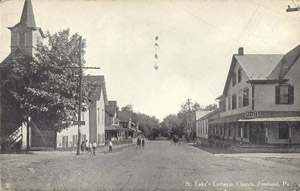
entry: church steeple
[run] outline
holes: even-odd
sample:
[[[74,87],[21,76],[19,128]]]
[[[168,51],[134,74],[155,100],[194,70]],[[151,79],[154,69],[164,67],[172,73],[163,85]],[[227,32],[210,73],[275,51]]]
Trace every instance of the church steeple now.
[[[31,0],[25,0],[21,17],[20,22],[16,24],[16,25],[12,27],[8,27],[11,31],[11,52],[13,52],[18,49],[20,49],[26,54],[30,56],[34,56],[36,46],[41,42],[42,42],[43,37],[44,39],[45,37],[41,28],[37,27],[36,26]]]
[[[25,2],[23,8],[22,15],[20,21],[20,23],[26,25],[28,27],[34,27],[35,29],[36,25],[33,11],[31,0],[25,0]]]

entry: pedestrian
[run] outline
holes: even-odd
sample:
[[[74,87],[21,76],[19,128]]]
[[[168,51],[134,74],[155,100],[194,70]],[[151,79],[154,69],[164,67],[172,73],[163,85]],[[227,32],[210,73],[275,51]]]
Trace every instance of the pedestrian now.
[[[145,145],[145,141],[143,137],[142,139],[142,147],[143,149]]]
[[[111,140],[110,139],[108,146],[109,144],[109,152],[113,152],[112,151],[113,144]]]
[[[92,147],[93,147],[91,142],[89,142],[89,144],[88,148],[89,146],[88,153],[92,154]]]
[[[81,147],[81,151],[83,152],[84,155],[86,144],[85,146],[85,141],[82,141]]]
[[[138,147],[141,148],[141,141],[140,137],[138,137],[137,142],[137,147],[136,148],[138,148]]]
[[[93,155],[95,155],[95,151],[97,146],[97,144],[95,140],[92,146],[93,151]]]

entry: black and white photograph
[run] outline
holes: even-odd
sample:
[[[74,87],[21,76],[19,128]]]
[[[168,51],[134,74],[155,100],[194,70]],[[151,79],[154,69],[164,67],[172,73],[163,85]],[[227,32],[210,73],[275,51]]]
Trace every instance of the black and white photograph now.
[[[300,0],[0,0],[0,190],[9,191],[204,191],[300,191]]]

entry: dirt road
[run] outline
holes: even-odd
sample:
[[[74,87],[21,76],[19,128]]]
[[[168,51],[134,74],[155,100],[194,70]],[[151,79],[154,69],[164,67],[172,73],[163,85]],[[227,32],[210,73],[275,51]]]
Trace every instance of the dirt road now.
[[[118,190],[210,190],[270,190],[274,191],[295,190],[300,190],[300,180],[299,176],[300,172],[300,167],[295,165],[291,165],[287,162],[283,163],[265,158],[259,158],[231,157],[227,155],[215,155],[201,150],[186,144],[180,146],[171,146],[169,142],[165,141],[158,141],[156,142],[147,142],[145,149],[138,149],[131,147],[111,153],[99,153],[95,156],[89,155],[84,155],[76,156],[74,152],[65,151],[63,152],[40,152],[29,155],[0,155],[1,169],[1,184],[2,190]]]

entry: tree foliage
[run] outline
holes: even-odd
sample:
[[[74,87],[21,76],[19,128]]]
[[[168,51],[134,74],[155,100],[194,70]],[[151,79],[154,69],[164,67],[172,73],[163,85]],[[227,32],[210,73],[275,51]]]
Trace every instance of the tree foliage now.
[[[33,122],[40,127],[53,129],[58,131],[68,127],[77,117],[79,97],[78,95],[79,73],[78,67],[79,59],[79,34],[70,35],[70,31],[66,29],[52,35],[48,32],[46,35],[48,40],[48,44],[39,44],[34,58],[26,56],[23,54],[12,54],[6,61],[1,64],[0,72],[1,82],[1,93],[2,115],[1,114],[2,127],[8,127],[15,128],[20,126],[23,121],[30,116]],[[83,86],[83,99],[86,103],[88,96],[89,83]],[[85,52],[84,49],[86,44],[84,39],[82,42],[82,65],[85,65],[84,56]],[[7,116],[14,116],[15,120],[7,119]]]

